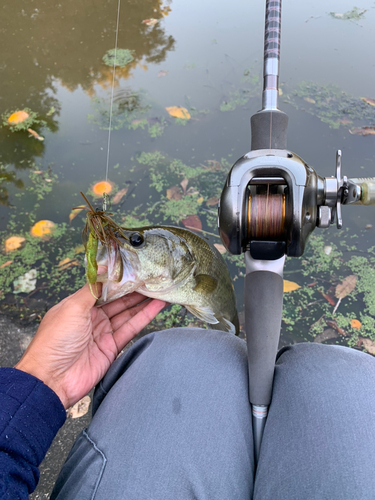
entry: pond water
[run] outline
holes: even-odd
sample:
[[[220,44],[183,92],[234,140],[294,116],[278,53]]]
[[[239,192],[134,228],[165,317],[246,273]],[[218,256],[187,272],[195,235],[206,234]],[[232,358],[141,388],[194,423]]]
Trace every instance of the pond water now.
[[[117,0],[13,1],[2,5],[0,19],[1,77],[0,106],[5,122],[0,130],[0,225],[3,243],[15,234],[26,239],[21,249],[0,254],[1,310],[27,323],[39,321],[45,310],[84,283],[83,257],[80,234],[84,223],[84,211],[69,221],[72,208],[82,204],[80,190],[97,204],[91,186],[105,178],[108,142],[109,112],[113,70],[102,58],[115,47]],[[108,176],[121,200],[112,206],[115,220],[128,227],[150,224],[180,224],[190,215],[198,215],[206,238],[212,243],[219,243],[216,225],[216,201],[232,163],[250,150],[250,118],[261,106],[264,2],[196,0],[189,1],[121,0],[117,48],[130,51],[130,62],[116,69],[112,129],[109,153]],[[375,107],[361,98],[375,99],[374,83],[375,2],[366,0],[356,7],[349,1],[283,1],[280,83],[281,87],[280,108],[289,115],[288,147],[324,176],[334,175],[336,148],[343,150],[343,173],[351,178],[375,175],[374,135],[358,135],[362,128],[375,126]],[[285,277],[301,287],[285,294],[282,344],[304,339],[343,343],[375,350],[375,295],[373,291],[375,254],[374,211],[373,207],[343,207],[344,229],[315,230],[304,258],[287,260]],[[5,123],[11,112],[27,108],[38,114],[32,129],[45,139],[41,141],[25,131],[14,131]],[[225,255],[234,281],[240,314],[243,309],[243,258]],[[176,306],[157,318],[156,327],[186,324],[196,321]],[[53,220],[57,229],[48,241],[29,236],[31,227],[39,220]],[[36,289],[15,294],[14,280],[33,269],[37,272]],[[187,108],[191,119],[173,118],[165,109],[174,106]],[[167,189],[177,186],[179,199],[168,197]],[[150,26],[141,21],[156,18],[157,23]],[[179,183],[188,178],[185,194]],[[341,292],[342,299],[337,311],[333,312]],[[344,282],[345,292],[336,290]]]

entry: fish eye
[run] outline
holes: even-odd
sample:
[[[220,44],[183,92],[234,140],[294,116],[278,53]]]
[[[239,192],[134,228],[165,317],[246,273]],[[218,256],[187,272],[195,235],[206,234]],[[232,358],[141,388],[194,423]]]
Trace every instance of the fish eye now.
[[[139,247],[144,243],[144,239],[142,235],[138,233],[133,233],[130,237],[129,239],[130,243],[133,247]]]

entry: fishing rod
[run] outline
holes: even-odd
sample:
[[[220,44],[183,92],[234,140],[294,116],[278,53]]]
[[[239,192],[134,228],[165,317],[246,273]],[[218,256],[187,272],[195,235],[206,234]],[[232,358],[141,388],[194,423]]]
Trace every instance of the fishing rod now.
[[[341,173],[341,151],[337,150],[335,176],[322,178],[299,156],[287,149],[287,134],[288,116],[278,108],[281,19],[281,0],[266,0],[262,108],[251,117],[251,151],[240,158],[233,166],[228,174],[218,207],[218,223],[220,236],[227,250],[233,254],[244,253],[246,272],[244,291],[245,323],[248,353],[249,377],[249,398],[252,410],[255,461],[257,465],[265,423],[271,399],[276,356],[280,337],[283,301],[283,270],[286,256],[299,257],[303,254],[308,236],[316,227],[327,228],[336,221],[337,229],[342,227],[342,205],[351,204],[375,205],[375,178],[348,178]]]

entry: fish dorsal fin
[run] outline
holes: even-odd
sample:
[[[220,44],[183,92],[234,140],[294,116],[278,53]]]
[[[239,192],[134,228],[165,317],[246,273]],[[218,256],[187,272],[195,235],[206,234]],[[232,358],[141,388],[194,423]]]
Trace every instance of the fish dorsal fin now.
[[[210,307],[202,307],[200,308],[196,306],[190,305],[185,305],[185,306],[188,311],[199,319],[210,324],[216,324],[219,322],[216,318],[214,313]]]
[[[193,289],[195,292],[200,293],[204,295],[209,295],[213,293],[216,288],[218,283],[216,279],[206,274],[199,274],[195,276],[196,284],[194,288]]]

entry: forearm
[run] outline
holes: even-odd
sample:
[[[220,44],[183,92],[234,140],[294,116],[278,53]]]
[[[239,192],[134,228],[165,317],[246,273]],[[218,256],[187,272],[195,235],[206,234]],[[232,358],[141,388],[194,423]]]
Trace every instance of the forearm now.
[[[38,468],[59,428],[63,425],[66,417],[65,411],[59,398],[52,390],[36,378],[19,370],[8,368],[0,368],[0,499],[27,499],[29,494],[34,490],[39,479],[39,472]]]

